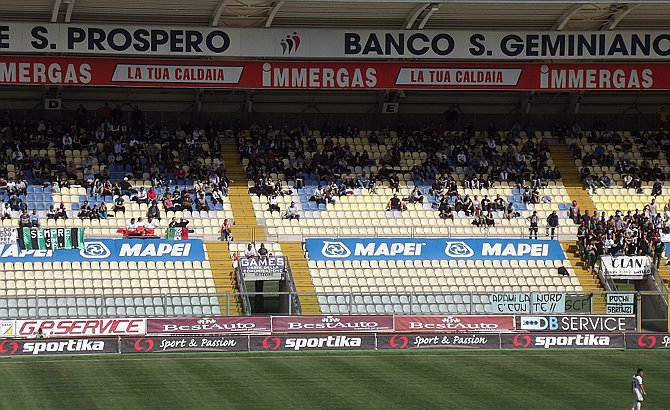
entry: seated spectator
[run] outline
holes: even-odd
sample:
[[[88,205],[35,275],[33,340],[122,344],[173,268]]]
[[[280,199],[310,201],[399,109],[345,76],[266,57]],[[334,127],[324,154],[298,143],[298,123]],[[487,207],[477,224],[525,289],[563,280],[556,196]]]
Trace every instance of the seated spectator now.
[[[265,243],[261,243],[260,247],[258,250],[258,256],[262,258],[265,258],[269,256],[269,253],[264,244]]]
[[[487,227],[495,226],[495,221],[494,216],[492,211],[488,211],[488,212],[485,218],[485,222]]]
[[[65,203],[61,201],[57,210],[56,213],[57,218],[64,219],[64,220],[68,219],[67,211],[65,205],[63,204]]]
[[[280,208],[277,200],[276,195],[272,194],[268,199],[268,209],[271,213],[275,211],[280,212]]]
[[[285,214],[285,219],[294,219],[299,220],[300,216],[299,211],[295,204],[296,203],[292,201]]]
[[[155,233],[155,229],[157,225],[153,217],[148,217],[146,222],[144,224],[144,234],[147,235],[154,235]]]
[[[137,193],[136,197],[134,198],[137,203],[140,204],[145,203],[143,204],[148,204],[149,202],[147,192],[146,192],[144,187],[140,187],[139,191]]]
[[[598,179],[598,183],[601,187],[606,188],[610,188],[612,184],[612,181],[610,177],[604,172],[603,173]]]
[[[651,195],[655,197],[658,196],[662,195],[662,191],[663,185],[659,179],[656,179],[656,180],[652,187],[652,191]]]
[[[23,203],[22,199],[17,196],[16,194],[12,194],[8,202],[9,203],[12,210],[13,211],[20,211],[24,209],[25,209],[24,203]]]
[[[244,256],[248,258],[254,257],[258,256],[258,255],[255,249],[251,243],[249,243],[247,247],[244,251]]]
[[[11,219],[11,216],[12,210],[10,206],[9,202],[5,202],[3,207],[2,208],[2,212],[0,216],[2,220],[9,219]]]
[[[20,215],[19,218],[19,227],[25,228],[29,228],[30,226],[30,216],[27,211],[28,210],[23,210]]]
[[[321,185],[318,185],[317,189],[314,190],[313,194],[309,199],[309,201],[313,201],[317,203],[317,205],[320,204],[326,204],[326,199],[324,190]]]
[[[93,206],[90,212],[90,219],[92,220],[97,219],[95,220],[100,220],[99,211],[97,204]]]
[[[402,211],[406,209],[405,205],[403,203],[396,193],[394,193],[392,198],[388,201],[386,208],[389,211]]]
[[[409,197],[409,202],[412,203],[419,203],[423,204],[424,200],[424,196],[417,186],[415,186]]]
[[[91,213],[91,209],[88,203],[88,201],[85,201],[80,207],[80,208],[79,212],[77,216],[81,219],[90,219]]]
[[[103,202],[98,208],[98,219],[107,219],[108,217],[108,211],[105,203]]]
[[[133,194],[137,193],[137,191],[133,189],[133,188],[129,181],[128,177],[125,177],[119,184],[120,191],[120,195],[131,197]]]
[[[220,230],[220,232],[222,236],[221,240],[224,241],[229,241],[233,240],[232,231],[232,226],[228,219],[224,219],[224,220]]]
[[[156,200],[153,200],[147,211],[147,215],[146,213],[147,218],[154,218],[160,221],[161,217],[160,218],[160,213]]]
[[[180,209],[176,209],[179,210],[185,210],[192,211],[194,203],[193,200],[190,195],[186,192],[185,191],[180,200],[180,205],[181,203]]]
[[[475,215],[475,217],[471,224],[475,226],[482,227],[482,228],[486,226],[486,218],[483,214],[479,213],[481,214]]]
[[[36,228],[40,227],[40,219],[38,213],[36,209],[33,209],[32,212],[29,217],[30,227],[32,227]]]
[[[55,210],[53,205],[50,205],[50,206],[46,213],[47,220],[51,219],[56,220],[58,219],[58,216],[56,210]]]
[[[196,201],[196,210],[203,212],[208,212],[209,210],[209,206],[206,200],[205,194],[201,192],[201,193],[198,194]]]
[[[114,203],[115,201],[114,209],[113,209],[115,213],[120,212],[124,212],[125,214],[125,202],[124,197],[120,195],[115,198]]]
[[[173,204],[171,195],[168,193],[163,200],[163,203],[165,211],[175,211],[175,205]]]
[[[150,187],[148,193],[147,191],[147,195],[148,203],[151,203],[157,199],[157,194],[154,188],[152,187]]]
[[[505,219],[510,220],[515,216],[515,212],[514,205],[512,202],[509,202],[504,211],[503,216]]]
[[[213,205],[214,204],[223,204],[223,200],[224,194],[219,186],[215,186],[212,190],[211,195]]]

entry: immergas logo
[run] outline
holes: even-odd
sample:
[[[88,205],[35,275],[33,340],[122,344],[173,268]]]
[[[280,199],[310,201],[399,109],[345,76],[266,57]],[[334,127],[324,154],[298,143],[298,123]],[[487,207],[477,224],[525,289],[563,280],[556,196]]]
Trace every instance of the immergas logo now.
[[[634,68],[626,70],[619,68],[551,68],[547,65],[540,66],[540,88],[545,89],[650,89],[653,85],[653,72],[651,68],[639,69]]]

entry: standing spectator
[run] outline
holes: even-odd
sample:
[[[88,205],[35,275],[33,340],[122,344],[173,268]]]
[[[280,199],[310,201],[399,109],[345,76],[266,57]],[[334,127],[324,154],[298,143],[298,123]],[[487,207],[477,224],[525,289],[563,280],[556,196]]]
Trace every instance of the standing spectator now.
[[[653,249],[653,264],[656,268],[657,270],[660,269],[660,265],[664,251],[665,251],[665,244],[660,240],[659,240],[655,242],[654,241],[652,251]]]
[[[534,235],[534,239],[538,239],[538,226],[539,218],[537,215],[537,211],[533,211],[533,214],[526,219],[530,222],[530,230],[529,239],[533,239]]]
[[[568,217],[572,219],[576,225],[577,224],[578,224],[581,219],[580,209],[576,201],[577,200],[573,200],[568,212]]]
[[[265,246],[262,242],[258,251],[258,256],[261,258],[266,258],[269,256],[269,252]]]
[[[244,256],[248,258],[256,257],[257,256],[257,252],[256,251],[252,244],[253,243],[249,243],[247,247],[244,252]]]
[[[547,218],[547,233],[550,234],[550,239],[552,240],[554,239],[555,231],[559,224],[559,219],[556,211],[553,211]]]

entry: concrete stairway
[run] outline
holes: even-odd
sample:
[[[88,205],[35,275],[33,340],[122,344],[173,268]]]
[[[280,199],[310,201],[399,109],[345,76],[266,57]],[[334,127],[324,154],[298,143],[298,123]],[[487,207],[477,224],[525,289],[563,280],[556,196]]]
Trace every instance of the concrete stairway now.
[[[236,316],[243,315],[243,309],[239,295],[239,289],[233,266],[233,262],[231,258],[228,243],[224,242],[205,243],[206,249],[211,268],[216,290],[218,294],[236,294],[229,298],[224,295],[218,297],[222,315],[227,315]]]
[[[577,167],[567,145],[555,143],[550,143],[550,149],[551,157],[555,165],[561,173],[562,181],[571,200],[577,201],[583,214],[586,209],[592,215],[596,207],[587,191],[585,190],[581,181]],[[566,255],[570,261],[581,284],[585,291],[602,291],[604,290],[597,275],[585,270],[585,264],[579,257],[576,243],[562,243],[563,248]]]
[[[251,242],[267,240],[264,227],[258,225],[253,207],[248,191],[248,182],[237,146],[232,142],[226,142],[221,145],[222,157],[226,165],[227,170],[226,174],[232,181],[229,187],[229,198],[233,213],[235,226],[233,226],[232,233],[235,241]]]
[[[587,191],[583,188],[583,184],[580,179],[579,171],[571,154],[567,145],[563,144],[550,144],[550,153],[555,165],[561,173],[562,181],[571,199],[576,201],[582,211],[587,210],[592,214],[596,207]]]
[[[585,292],[603,292],[604,290],[598,276],[592,271],[588,272],[585,268],[585,264],[579,256],[577,244],[570,242],[562,242],[561,245],[567,258],[570,262],[581,285]],[[604,296],[601,294],[599,295],[595,295],[593,299],[593,313],[606,313],[606,305]]]
[[[316,297],[314,294],[315,290],[301,242],[280,242],[282,254],[287,257],[290,265],[296,287],[298,293],[313,293],[311,294],[302,294],[299,296],[303,315],[316,315],[321,314],[320,306]]]

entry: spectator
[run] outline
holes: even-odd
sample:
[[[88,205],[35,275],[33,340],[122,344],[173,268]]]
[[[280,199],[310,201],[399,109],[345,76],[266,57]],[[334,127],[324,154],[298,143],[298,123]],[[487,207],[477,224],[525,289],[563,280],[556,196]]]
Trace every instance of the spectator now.
[[[40,227],[40,219],[36,209],[33,209],[31,214],[30,215],[29,219],[30,221],[30,227],[32,227],[36,228]]]
[[[105,203],[103,202],[102,202],[98,209],[98,219],[107,219],[108,217],[108,211]]]
[[[68,217],[66,208],[64,204],[65,203],[61,201],[57,210],[57,214],[56,212],[57,218],[58,218],[66,220]]]
[[[29,228],[30,226],[30,216],[27,211],[28,210],[23,210],[20,215],[19,218],[19,227],[25,228]]]
[[[149,207],[146,214],[147,218],[154,218],[160,221],[161,217],[160,216],[160,211],[158,207],[157,203],[154,199]]]
[[[568,217],[572,219],[576,225],[577,224],[578,224],[581,219],[580,209],[576,201],[577,200],[573,200],[568,212]]]
[[[485,218],[485,222],[487,227],[491,227],[495,226],[495,221],[493,213],[491,210],[489,210]]]
[[[287,209],[285,216],[286,219],[294,219],[298,220],[300,219],[300,215],[298,209],[295,204],[296,203],[292,201]]]
[[[268,199],[268,209],[271,213],[275,211],[280,212],[280,208],[277,200],[276,195],[272,194]]]
[[[247,247],[244,251],[244,255],[245,257],[250,258],[258,256],[258,255],[255,249],[251,243],[249,243]]]
[[[653,258],[652,263],[656,268],[657,270],[660,269],[660,266],[663,255],[665,251],[665,244],[660,239],[656,241],[654,241],[652,246],[653,252]]]
[[[5,202],[3,207],[2,208],[1,219],[3,220],[7,219],[11,219],[11,216],[12,210],[10,206],[9,202]]]
[[[147,192],[146,192],[144,187],[140,187],[140,188],[136,195],[135,200],[138,204],[143,204],[141,203],[148,204],[149,202]]]
[[[529,239],[533,239],[533,235],[535,240],[539,239],[538,238],[538,228],[539,218],[537,215],[537,211],[533,211],[532,215],[526,218],[530,222],[530,226],[529,231],[530,229]]]
[[[418,203],[423,204],[424,200],[424,196],[417,186],[415,186],[411,193],[409,197],[409,202],[413,204],[414,203]]]
[[[50,205],[50,206],[46,213],[47,220],[51,219],[56,220],[58,219],[57,213],[53,205]]]
[[[662,195],[662,191],[663,185],[659,179],[656,179],[656,180],[652,187],[652,191],[651,195],[655,197],[658,196]]]
[[[175,211],[175,206],[172,200],[172,198],[170,194],[168,193],[163,200],[163,203],[165,211],[169,212],[171,211]]]
[[[224,220],[220,230],[220,232],[222,235],[222,241],[231,241],[233,240],[232,231],[232,226],[228,219],[224,219]]]
[[[601,187],[606,188],[610,188],[612,184],[612,181],[610,177],[604,172],[603,173],[600,177],[599,176],[598,182]]]
[[[262,258],[267,258],[269,255],[269,253],[264,244],[265,243],[261,243],[260,247],[258,250],[258,256]]]
[[[155,229],[157,225],[153,217],[149,216],[144,224],[144,231],[145,235],[154,235],[155,233]]]
[[[386,209],[389,211],[402,211],[406,209],[405,205],[403,203],[396,193],[394,193],[392,198],[388,201]]]
[[[175,217],[174,216],[168,225],[169,228],[175,228],[179,226],[179,222],[177,221]]]
[[[95,204],[91,209],[90,214],[89,216],[90,220],[95,220],[93,219],[100,220],[99,211],[97,204]]]
[[[556,230],[556,229],[559,225],[559,219],[556,211],[553,211],[547,218],[547,233],[550,237],[551,241],[552,239],[553,241]]]

